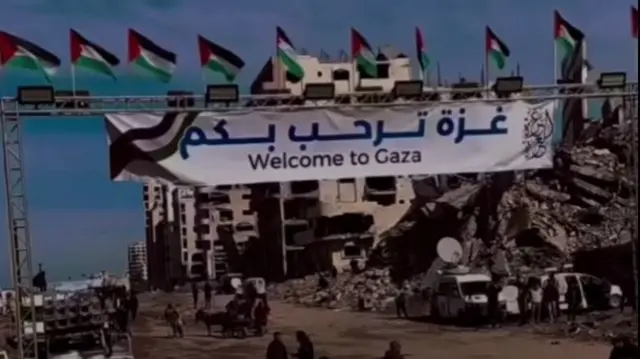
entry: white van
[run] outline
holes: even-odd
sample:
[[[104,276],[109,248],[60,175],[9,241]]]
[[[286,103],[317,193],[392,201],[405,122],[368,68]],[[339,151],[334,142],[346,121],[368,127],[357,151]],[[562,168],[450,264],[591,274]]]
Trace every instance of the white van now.
[[[486,294],[488,286],[491,282],[491,277],[486,274],[459,273],[459,270],[442,273],[438,278],[434,288],[434,292],[431,299],[431,316],[435,318],[460,319],[470,314],[477,315],[486,316],[487,312],[488,298]],[[499,294],[499,302],[504,306],[504,298]]]
[[[614,308],[618,308],[621,304],[623,293],[619,286],[612,284],[605,280],[588,274],[569,272],[555,273],[558,283],[560,295],[560,301],[559,305],[561,310],[568,310],[568,305],[565,298],[569,282],[573,281],[577,282],[581,296],[580,309],[585,310],[600,310]],[[548,275],[544,275],[540,278],[543,288],[548,279]]]

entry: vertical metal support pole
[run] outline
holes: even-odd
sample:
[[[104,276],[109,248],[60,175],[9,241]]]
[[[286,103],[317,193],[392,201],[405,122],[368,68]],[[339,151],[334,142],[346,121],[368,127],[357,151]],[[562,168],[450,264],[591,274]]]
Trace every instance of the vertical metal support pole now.
[[[25,176],[23,162],[20,120],[18,116],[17,105],[11,112],[7,111],[6,102],[0,102],[0,119],[2,124],[3,138],[2,144],[4,156],[3,157],[5,180],[6,201],[12,268],[13,282],[15,290],[15,320],[16,336],[20,358],[35,358],[37,354],[37,343],[36,312],[35,308],[31,254],[31,250],[25,182]]]
[[[287,278],[288,265],[287,260],[287,254],[286,231],[286,225],[285,206],[284,204],[286,199],[285,196],[285,182],[279,182],[279,194],[278,198],[279,204],[280,226],[280,231],[282,251],[282,263],[283,279]]]
[[[635,296],[635,303],[634,308],[638,313],[638,303],[640,299],[639,295],[638,270],[638,254],[637,250],[638,242],[639,201],[638,180],[639,180],[638,173],[638,141],[637,137],[638,129],[638,105],[637,84],[633,84],[626,87],[633,92],[634,85],[636,94],[623,97],[624,110],[626,119],[631,120],[631,138],[632,136],[631,146],[629,146],[629,156],[631,159],[631,166],[629,166],[629,176],[632,180],[632,192],[631,196],[633,208],[629,210],[631,225],[631,237],[633,273]]]

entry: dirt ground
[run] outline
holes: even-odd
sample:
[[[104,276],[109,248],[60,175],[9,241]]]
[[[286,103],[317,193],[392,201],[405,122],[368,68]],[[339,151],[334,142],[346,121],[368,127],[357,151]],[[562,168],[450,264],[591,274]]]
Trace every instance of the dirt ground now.
[[[609,347],[604,343],[554,339],[533,334],[531,328],[487,329],[468,329],[445,327],[432,324],[400,320],[387,316],[365,313],[357,313],[295,307],[289,304],[276,302],[271,304],[272,312],[269,330],[282,332],[289,351],[296,349],[293,335],[296,330],[306,330],[310,335],[319,355],[326,355],[333,359],[365,359],[381,358],[390,340],[398,340],[411,358],[501,359],[563,359],[567,358],[600,359],[608,357]],[[133,341],[135,357],[139,359],[173,359],[184,358],[195,359],[204,358],[231,359],[264,358],[270,335],[261,338],[231,339],[207,337],[203,324],[196,326],[187,294],[163,294],[141,301],[140,315],[133,328]],[[186,326],[186,338],[176,339],[168,337],[169,330],[161,320],[161,313],[168,302],[178,303],[182,310]]]

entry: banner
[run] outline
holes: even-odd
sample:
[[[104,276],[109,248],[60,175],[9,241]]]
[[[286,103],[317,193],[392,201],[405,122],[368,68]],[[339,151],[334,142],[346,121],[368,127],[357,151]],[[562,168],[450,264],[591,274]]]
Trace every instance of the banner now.
[[[243,113],[204,112],[120,113],[105,115],[109,142],[111,178],[117,181],[145,181],[151,179],[191,185],[247,184],[251,183],[364,177],[507,171],[546,168],[552,166],[552,146],[554,101],[532,104],[520,100],[498,104],[481,103],[412,108],[340,109],[306,109],[294,111],[247,111]]]

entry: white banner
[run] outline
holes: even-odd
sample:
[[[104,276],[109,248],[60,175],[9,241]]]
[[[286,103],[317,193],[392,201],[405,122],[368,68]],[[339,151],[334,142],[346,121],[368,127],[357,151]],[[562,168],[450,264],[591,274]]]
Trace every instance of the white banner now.
[[[151,179],[197,185],[242,184],[285,181],[363,177],[506,171],[552,167],[552,146],[554,101],[535,104],[519,101],[498,104],[482,103],[413,108],[339,109],[307,109],[295,111],[249,111],[245,113],[187,112],[159,114],[147,113],[142,114],[122,113],[106,115],[110,149],[111,177],[118,181],[145,181]]]

